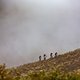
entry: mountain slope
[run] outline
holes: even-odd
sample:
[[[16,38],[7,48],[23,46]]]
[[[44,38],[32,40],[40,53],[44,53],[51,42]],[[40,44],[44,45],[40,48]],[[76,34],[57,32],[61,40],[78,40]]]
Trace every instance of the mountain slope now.
[[[66,71],[71,72],[77,70],[79,70],[80,68],[80,49],[75,49],[77,50],[71,51],[70,52],[60,55],[58,55],[58,56],[51,59],[49,59],[45,60],[32,63],[28,64],[25,64],[20,66],[16,68],[21,74],[26,73],[28,73],[30,71],[38,71],[43,70],[48,71],[56,69],[58,69],[62,71],[65,71],[68,72]]]

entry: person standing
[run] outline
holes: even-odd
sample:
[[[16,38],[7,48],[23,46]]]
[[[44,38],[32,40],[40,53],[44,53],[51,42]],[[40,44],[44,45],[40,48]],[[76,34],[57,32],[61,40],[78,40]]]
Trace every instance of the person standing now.
[[[43,58],[44,56],[44,60],[46,60],[46,54],[44,54]]]
[[[50,53],[50,58],[53,58],[53,53]]]
[[[41,61],[41,56],[39,56],[39,61]]]

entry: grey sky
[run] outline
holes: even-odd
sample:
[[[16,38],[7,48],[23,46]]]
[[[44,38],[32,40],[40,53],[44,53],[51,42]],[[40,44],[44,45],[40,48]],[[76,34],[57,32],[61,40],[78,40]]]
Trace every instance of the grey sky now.
[[[60,54],[70,50],[73,50],[80,47],[80,0],[0,0],[3,2],[0,2],[0,62],[2,63],[6,62],[9,66],[17,65],[30,62],[37,60],[39,55],[43,55],[45,53],[48,57],[50,52],[54,52],[58,51]]]

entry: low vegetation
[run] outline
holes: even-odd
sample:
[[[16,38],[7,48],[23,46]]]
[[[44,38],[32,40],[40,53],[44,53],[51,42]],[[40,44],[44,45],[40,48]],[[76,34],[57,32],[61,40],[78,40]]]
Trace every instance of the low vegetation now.
[[[58,68],[56,71],[56,69],[53,71],[47,72],[43,70],[41,70],[38,72],[34,72],[30,71],[28,74],[18,75],[14,76],[13,74],[13,77],[10,73],[10,70],[6,69],[4,65],[0,65],[0,80],[80,80],[80,72],[79,71],[69,72],[65,73],[65,72],[58,71]],[[18,72],[17,71],[17,73],[18,73]]]
[[[1,65],[0,66],[0,80],[80,80],[80,49],[78,49],[76,50],[71,52],[65,53],[67,54],[59,55],[58,57],[51,59],[49,59],[45,61],[43,59],[43,61],[27,64],[25,64],[15,68],[6,68],[6,65],[5,64]]]

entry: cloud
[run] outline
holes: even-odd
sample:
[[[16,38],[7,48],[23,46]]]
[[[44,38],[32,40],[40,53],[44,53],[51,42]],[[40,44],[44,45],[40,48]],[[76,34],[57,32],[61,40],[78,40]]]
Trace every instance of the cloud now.
[[[79,0],[53,0],[55,1],[49,0],[6,0],[8,1],[4,0],[2,1],[2,5],[0,7],[4,10],[1,10],[0,19],[0,59],[1,63],[5,62],[10,66],[17,65],[30,62],[37,60],[39,55],[43,55],[45,52],[49,57],[49,53],[58,51],[60,54],[67,51],[75,49],[80,47],[80,40],[79,36],[80,32],[79,30],[80,22],[79,24],[80,18],[80,11]]]

